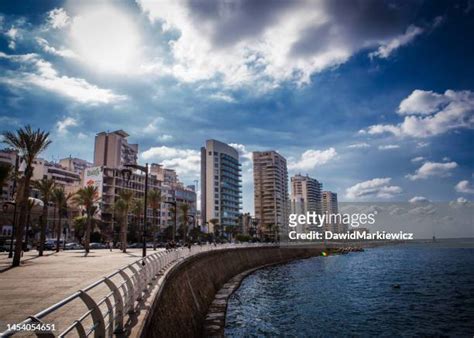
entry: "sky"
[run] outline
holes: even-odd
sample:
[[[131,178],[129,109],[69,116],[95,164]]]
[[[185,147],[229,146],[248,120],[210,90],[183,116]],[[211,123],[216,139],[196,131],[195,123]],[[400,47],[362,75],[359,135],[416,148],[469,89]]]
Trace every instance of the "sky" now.
[[[474,195],[474,162],[472,148],[474,137],[474,1],[285,0],[171,1],[24,1],[1,1],[0,8],[0,124],[2,130],[13,130],[26,124],[50,131],[53,143],[42,156],[52,161],[69,156],[92,160],[94,137],[97,132],[122,129],[130,134],[129,141],[139,144],[141,163],[156,162],[175,169],[182,180],[189,185],[199,178],[199,148],[212,138],[234,145],[241,154],[243,181],[243,211],[253,213],[252,150],[276,150],[288,159],[289,174],[308,174],[323,183],[323,189],[337,192],[340,201],[470,201]]]

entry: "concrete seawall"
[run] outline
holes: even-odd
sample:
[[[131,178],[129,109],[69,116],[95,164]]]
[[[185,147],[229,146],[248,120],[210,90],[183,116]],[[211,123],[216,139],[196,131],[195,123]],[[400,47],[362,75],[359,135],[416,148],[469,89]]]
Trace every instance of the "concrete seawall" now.
[[[203,326],[208,309],[214,299],[215,295],[224,284],[234,276],[244,271],[264,265],[282,263],[297,259],[312,257],[321,254],[321,248],[292,248],[265,247],[261,248],[248,248],[225,250],[200,254],[189,259],[174,267],[167,275],[165,280],[152,303],[140,331],[140,337],[203,337]]]

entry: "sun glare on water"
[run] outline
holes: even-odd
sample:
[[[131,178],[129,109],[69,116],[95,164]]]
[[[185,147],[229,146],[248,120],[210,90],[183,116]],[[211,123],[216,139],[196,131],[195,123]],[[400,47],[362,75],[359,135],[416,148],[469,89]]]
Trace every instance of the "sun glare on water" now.
[[[138,29],[130,16],[118,9],[111,6],[99,7],[95,7],[84,10],[78,16],[74,17],[71,28],[71,39],[75,52],[80,56],[81,60],[98,71],[115,72],[125,72],[137,66],[139,62],[139,55],[140,41]]]

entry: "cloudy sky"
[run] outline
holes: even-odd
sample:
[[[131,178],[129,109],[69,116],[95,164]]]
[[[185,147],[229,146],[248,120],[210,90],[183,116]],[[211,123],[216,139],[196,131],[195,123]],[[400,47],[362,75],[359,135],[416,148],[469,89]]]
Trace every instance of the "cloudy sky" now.
[[[474,162],[472,149],[474,137],[474,1],[461,1],[299,0],[257,1],[247,0],[205,1],[26,1],[3,1],[0,6],[0,125],[5,131],[28,123],[50,131],[54,142],[44,157],[55,160],[70,155],[92,160],[94,136],[98,131],[124,129],[130,134],[130,141],[140,143],[140,162],[160,162],[176,169],[183,180],[190,184],[199,177],[199,149],[209,137],[235,145],[241,151],[243,166],[244,210],[253,212],[251,151],[275,149],[288,159],[290,174],[308,174],[323,182],[324,188],[338,193],[340,200],[352,201],[365,200],[409,201],[414,198],[434,201],[471,200],[474,195]]]

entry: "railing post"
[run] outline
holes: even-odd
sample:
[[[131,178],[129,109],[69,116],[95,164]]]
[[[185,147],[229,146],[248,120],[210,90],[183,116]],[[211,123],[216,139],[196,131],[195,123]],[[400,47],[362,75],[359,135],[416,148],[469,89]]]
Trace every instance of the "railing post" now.
[[[123,331],[123,316],[124,306],[121,294],[119,289],[109,278],[105,278],[104,281],[105,283],[110,289],[113,293],[114,301],[115,305],[114,312],[114,317],[113,315],[115,325],[114,326],[114,333],[122,333]]]
[[[86,292],[80,290],[79,298],[83,301],[89,310],[93,310],[91,312],[94,328],[94,337],[99,338],[105,338],[105,327],[104,318],[99,308],[93,298],[89,296]]]

